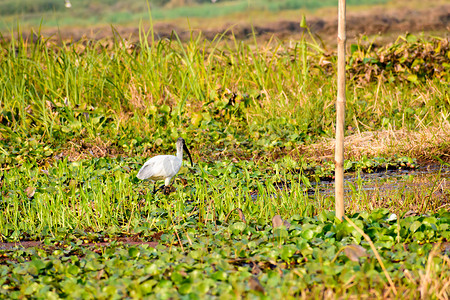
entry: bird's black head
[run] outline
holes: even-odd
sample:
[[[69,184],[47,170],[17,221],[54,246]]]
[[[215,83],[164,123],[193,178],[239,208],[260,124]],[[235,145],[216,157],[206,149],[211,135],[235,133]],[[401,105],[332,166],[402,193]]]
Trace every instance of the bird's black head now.
[[[184,139],[180,137],[177,140],[177,145],[182,145],[184,152],[185,150],[187,154],[191,163],[191,166],[193,166],[193,164],[192,160],[191,155],[188,148],[187,147]]]

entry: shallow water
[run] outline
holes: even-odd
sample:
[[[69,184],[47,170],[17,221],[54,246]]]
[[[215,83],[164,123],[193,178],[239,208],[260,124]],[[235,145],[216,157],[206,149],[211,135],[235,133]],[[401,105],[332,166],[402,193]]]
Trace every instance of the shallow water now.
[[[417,169],[399,170],[387,170],[382,172],[364,173],[365,172],[346,174],[344,180],[344,192],[347,194],[353,191],[377,194],[381,197],[394,191],[404,191],[425,190],[434,189],[430,192],[438,196],[449,198],[450,184],[450,166],[431,165],[426,167],[422,167]],[[318,182],[311,182],[312,188],[305,187],[309,196],[319,195],[325,197],[334,196],[335,191],[334,184],[334,180],[325,180]],[[289,190],[289,184],[278,184],[277,189],[283,190],[286,186]],[[258,193],[252,193],[251,197],[254,202],[257,199]]]
[[[371,191],[389,191],[402,189],[423,188],[433,188],[442,190],[442,192],[449,189],[450,185],[450,167],[444,166],[434,165],[412,170],[389,170],[381,172],[352,174],[345,175],[345,179],[344,188],[346,192],[352,191],[352,187],[357,190],[370,192]],[[318,192],[327,194],[330,193],[334,193],[334,181],[322,181],[317,184],[313,190],[309,191],[309,193],[314,194]]]

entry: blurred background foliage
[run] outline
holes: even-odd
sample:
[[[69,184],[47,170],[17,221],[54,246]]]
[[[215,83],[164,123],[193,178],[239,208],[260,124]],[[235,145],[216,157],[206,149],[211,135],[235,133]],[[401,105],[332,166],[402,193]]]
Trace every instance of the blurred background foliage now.
[[[246,13],[250,11],[263,11],[276,12],[287,10],[308,9],[312,10],[324,7],[331,7],[336,5],[334,0],[317,1],[313,0],[286,0],[282,1],[266,0],[166,0],[135,1],[131,0],[99,0],[95,1],[83,0],[72,0],[70,9],[66,8],[64,0],[24,0],[20,1],[6,0],[0,0],[0,30],[10,30],[16,26],[18,21],[23,26],[37,26],[41,23],[45,26],[60,26],[71,25],[82,26],[113,23],[118,24],[125,24],[138,21],[142,19],[148,20],[150,7],[153,19],[169,19],[198,17],[203,18],[209,18],[233,14]],[[357,5],[368,5],[386,3],[388,0],[348,0],[346,4],[350,6]]]

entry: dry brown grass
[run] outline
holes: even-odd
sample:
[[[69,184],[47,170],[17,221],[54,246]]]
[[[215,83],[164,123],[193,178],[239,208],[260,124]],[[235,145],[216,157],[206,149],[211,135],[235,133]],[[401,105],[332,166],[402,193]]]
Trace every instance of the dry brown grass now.
[[[441,299],[450,299],[450,278],[446,276],[446,272],[442,272],[442,269],[446,269],[450,268],[450,260],[447,256],[439,254],[440,245],[436,245],[429,255],[425,271],[425,273],[422,272],[420,277],[417,281],[419,291],[422,299],[428,299],[432,298]],[[437,265],[434,261],[434,257],[440,256],[443,260],[442,265]]]
[[[111,142],[107,141],[103,141],[99,136],[91,142],[80,141],[75,139],[68,142],[67,147],[54,158],[60,158],[65,157],[71,162],[86,159],[105,157],[116,157],[119,153],[118,149],[114,147],[111,147]]]
[[[446,162],[450,162],[450,122],[445,118],[441,118],[443,120],[439,126],[422,126],[417,130],[413,131],[404,129],[398,130],[384,130],[356,133],[345,138],[345,148],[346,158],[350,158],[359,159],[364,156],[372,157],[383,156],[390,156],[394,155],[414,157],[421,162],[430,162],[437,161],[436,157]],[[315,160],[332,159],[334,153],[335,143],[334,139],[324,139],[324,140],[311,146],[303,147],[301,152],[306,152],[317,159]]]
[[[410,131],[405,129],[397,130],[386,130],[362,132],[345,137],[345,153],[346,159],[353,159],[358,160],[364,157],[389,157],[395,155],[416,158],[421,164],[438,163],[438,158],[446,162],[450,162],[450,122],[446,121],[439,126],[425,126],[416,131]],[[70,161],[95,157],[116,156],[121,154],[122,150],[116,147],[112,146],[110,142],[98,139],[93,143],[81,141],[71,141],[67,144],[67,148],[58,155],[63,156],[68,156]],[[302,155],[310,158],[316,161],[332,160],[334,156],[334,150],[335,146],[334,139],[324,139],[319,142],[309,145],[301,145],[288,153],[282,149],[275,149],[270,153],[266,153],[252,154],[257,156],[262,155],[262,157],[272,156],[275,158],[287,155],[295,156]],[[249,153],[240,151],[238,147],[237,149],[228,149],[229,153],[220,152],[217,158],[229,156],[234,158],[249,159]],[[128,119],[127,115],[122,117],[124,120]],[[146,151],[146,154],[151,155],[150,151]],[[259,157],[253,157],[254,160]],[[212,157],[216,157],[211,153]]]

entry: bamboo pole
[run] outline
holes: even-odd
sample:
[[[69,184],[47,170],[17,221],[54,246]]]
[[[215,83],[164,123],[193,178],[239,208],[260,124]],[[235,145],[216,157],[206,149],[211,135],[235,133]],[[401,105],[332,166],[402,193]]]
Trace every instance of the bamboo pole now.
[[[345,55],[346,33],[346,0],[339,0],[338,17],[338,35],[337,39],[338,45],[338,58],[337,79],[338,83],[336,109],[336,133],[335,156],[335,201],[336,217],[342,221],[344,214],[344,148],[345,109],[346,92],[345,83]]]

